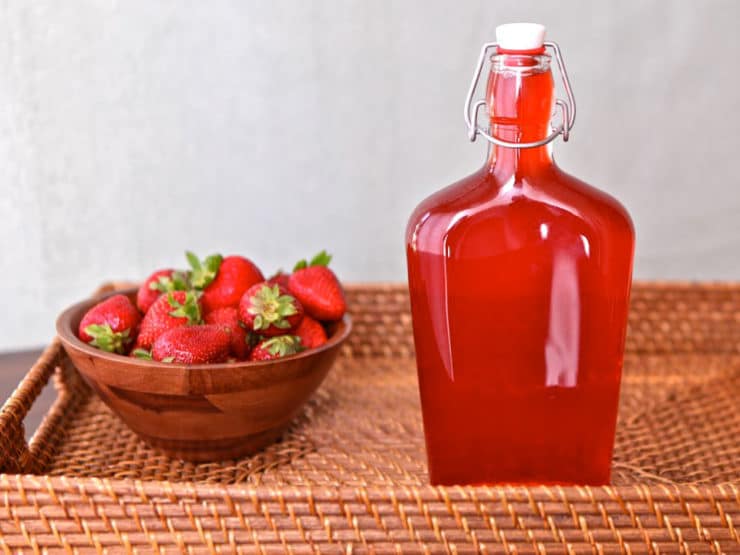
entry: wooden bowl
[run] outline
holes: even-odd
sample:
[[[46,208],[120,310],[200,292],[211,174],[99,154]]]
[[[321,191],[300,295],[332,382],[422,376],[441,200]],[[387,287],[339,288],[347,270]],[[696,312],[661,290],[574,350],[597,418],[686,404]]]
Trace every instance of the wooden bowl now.
[[[80,320],[88,309],[109,294],[75,304],[61,313],[56,324],[57,332],[68,355],[85,380],[107,405],[142,439],[173,457],[194,461],[213,461],[239,457],[259,450],[278,439],[312,394],[323,381],[351,330],[351,322],[348,315],[329,330],[329,340],[325,345],[287,358],[261,362],[241,362],[201,365],[170,364],[143,360],[104,352],[82,342],[76,335]],[[114,292],[123,293],[134,299],[136,289]]]

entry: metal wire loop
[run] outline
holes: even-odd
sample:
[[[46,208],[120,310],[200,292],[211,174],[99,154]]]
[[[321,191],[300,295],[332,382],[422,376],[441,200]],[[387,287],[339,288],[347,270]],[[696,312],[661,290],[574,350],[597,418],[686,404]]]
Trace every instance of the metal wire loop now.
[[[570,132],[574,125],[576,113],[576,105],[567,71],[558,45],[554,42],[545,42],[544,47],[552,49],[559,70],[568,100],[556,99],[555,104],[560,109],[562,120],[557,126],[550,126],[554,129],[547,137],[541,140],[525,143],[514,143],[496,138],[477,125],[479,109],[487,104],[485,100],[478,100],[473,105],[473,97],[478,86],[488,50],[498,47],[496,42],[483,45],[465,102],[464,115],[468,130],[469,139],[474,142],[479,134],[490,142],[500,146],[519,149],[539,147],[552,141],[561,134],[565,142],[569,139]]]

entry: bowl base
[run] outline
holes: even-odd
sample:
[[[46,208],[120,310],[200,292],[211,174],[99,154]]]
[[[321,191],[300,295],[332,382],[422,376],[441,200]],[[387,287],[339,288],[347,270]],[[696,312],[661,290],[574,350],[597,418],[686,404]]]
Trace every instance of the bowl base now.
[[[170,457],[190,462],[212,462],[233,459],[254,454],[275,442],[281,437],[287,426],[281,426],[257,433],[241,437],[216,440],[167,440],[153,437],[138,433],[136,434],[148,444]]]

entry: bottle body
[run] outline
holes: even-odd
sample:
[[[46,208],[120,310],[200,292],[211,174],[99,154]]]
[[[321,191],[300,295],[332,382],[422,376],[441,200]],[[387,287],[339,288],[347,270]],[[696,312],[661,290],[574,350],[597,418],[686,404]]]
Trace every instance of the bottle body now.
[[[616,200],[561,171],[551,160],[547,148],[519,150],[496,147],[486,165],[479,171],[423,201],[410,218],[405,237],[417,362],[430,476],[432,484],[555,483],[608,484],[616,422],[634,247],[634,231],[628,214]],[[518,140],[545,133],[550,104],[538,100],[541,87],[552,89],[551,76],[546,75],[538,81],[520,77],[516,87],[490,79],[488,91],[499,99],[499,107],[490,110],[496,134]],[[506,103],[507,91],[517,97]],[[523,119],[522,110],[533,117]]]

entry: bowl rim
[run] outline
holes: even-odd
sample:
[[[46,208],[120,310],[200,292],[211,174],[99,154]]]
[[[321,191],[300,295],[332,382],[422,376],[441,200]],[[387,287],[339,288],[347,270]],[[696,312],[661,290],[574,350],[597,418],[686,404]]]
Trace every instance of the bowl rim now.
[[[191,365],[179,363],[168,363],[135,358],[129,356],[106,352],[81,341],[77,336],[76,331],[72,329],[72,321],[78,312],[86,311],[95,304],[115,295],[122,294],[129,297],[137,292],[138,288],[134,287],[107,292],[79,301],[65,308],[56,319],[56,332],[62,342],[93,357],[105,359],[121,364],[131,364],[140,368],[163,369],[161,368],[197,371],[212,371],[222,369],[235,369],[263,368],[287,361],[295,361],[305,358],[309,358],[317,354],[331,349],[345,341],[352,331],[352,318],[346,313],[341,320],[337,321],[340,325],[327,342],[319,347],[305,350],[297,354],[286,357],[264,361],[240,361],[221,363],[204,363]]]

